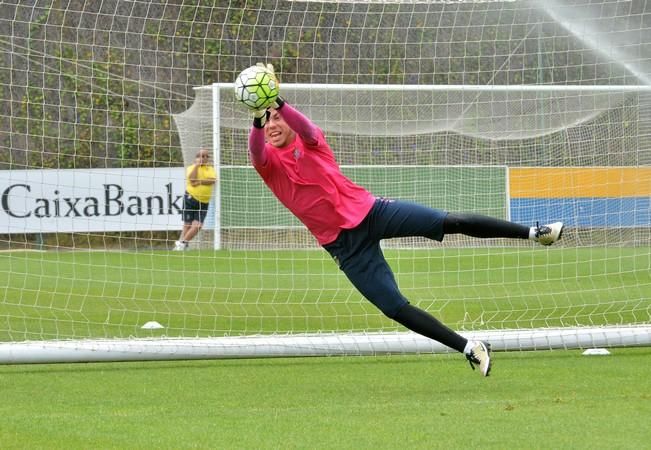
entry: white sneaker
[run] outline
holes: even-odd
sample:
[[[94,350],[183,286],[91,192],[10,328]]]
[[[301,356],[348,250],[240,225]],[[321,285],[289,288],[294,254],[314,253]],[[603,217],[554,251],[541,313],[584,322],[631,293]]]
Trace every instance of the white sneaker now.
[[[551,245],[560,239],[562,235],[564,228],[564,224],[561,222],[556,222],[551,224],[541,226],[537,225],[536,233],[535,236],[537,241],[542,245]]]
[[[489,376],[492,366],[490,354],[491,353],[490,344],[479,341],[476,341],[473,346],[470,352],[465,355],[470,364],[471,368],[475,370],[475,364],[479,366],[481,375],[485,376]]]
[[[175,242],[175,246],[173,249],[173,251],[183,251],[186,249],[187,245],[188,244],[178,240],[176,241]]]

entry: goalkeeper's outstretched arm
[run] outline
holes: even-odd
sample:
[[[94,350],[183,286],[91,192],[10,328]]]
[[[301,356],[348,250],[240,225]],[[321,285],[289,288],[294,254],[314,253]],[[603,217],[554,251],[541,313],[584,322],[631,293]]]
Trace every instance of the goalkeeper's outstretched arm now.
[[[310,146],[316,145],[318,142],[318,128],[309,118],[292,106],[288,104],[279,96],[276,101],[277,106],[276,109],[291,129],[298,134],[305,143]]]
[[[265,137],[263,128],[255,126],[255,125],[250,129],[248,146],[250,158],[254,166],[264,166],[267,159],[265,145]]]

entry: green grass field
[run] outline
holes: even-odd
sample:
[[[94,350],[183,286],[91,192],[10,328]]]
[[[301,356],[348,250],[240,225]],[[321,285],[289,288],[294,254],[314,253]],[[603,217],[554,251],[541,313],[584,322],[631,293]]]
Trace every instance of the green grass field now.
[[[1,448],[445,448],[648,448],[648,422],[651,415],[651,382],[648,375],[650,348],[614,348],[610,356],[582,356],[580,350],[495,353],[492,377],[482,379],[459,354],[433,355],[0,366],[2,393],[0,435]],[[201,336],[266,332],[398,329],[355,293],[324,251],[211,252],[77,252],[9,252],[0,254],[0,341],[64,338],[150,336]],[[647,248],[483,249],[391,250],[386,252],[408,297],[458,329],[544,326],[649,323],[651,257]],[[163,331],[141,330],[139,326],[151,319],[167,325]]]
[[[580,351],[562,351],[495,353],[494,371],[488,379],[476,375],[459,355],[315,358],[131,363],[112,363],[0,366],[0,383],[2,387],[0,438],[3,448],[63,448],[68,449],[113,448],[337,449],[530,448],[640,449],[649,447],[648,425],[651,414],[650,348],[614,349],[610,356],[582,356]]]

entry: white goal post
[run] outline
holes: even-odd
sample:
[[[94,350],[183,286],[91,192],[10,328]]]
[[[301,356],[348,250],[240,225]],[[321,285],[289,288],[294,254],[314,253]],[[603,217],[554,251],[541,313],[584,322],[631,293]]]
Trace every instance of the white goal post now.
[[[306,334],[183,339],[162,338],[152,339],[126,339],[4,343],[0,345],[0,363],[11,364],[98,362],[171,360],[336,356],[366,356],[437,353],[448,353],[454,351],[440,343],[411,332],[393,333],[332,334]],[[522,351],[564,349],[581,349],[630,346],[649,346],[649,326],[627,326],[572,329],[512,330],[485,332],[463,333],[466,338],[490,342],[493,351]]]

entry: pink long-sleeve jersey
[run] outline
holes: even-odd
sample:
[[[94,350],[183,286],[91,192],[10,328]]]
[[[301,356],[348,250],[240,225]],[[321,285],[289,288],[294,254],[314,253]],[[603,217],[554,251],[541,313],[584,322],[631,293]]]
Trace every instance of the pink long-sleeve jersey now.
[[[264,142],[264,130],[252,127],[249,138],[249,150],[253,165],[265,183],[285,207],[289,209],[308,229],[322,246],[332,242],[338,237],[341,230],[354,228],[365,218],[375,202],[375,196],[343,175],[321,130],[302,114],[286,103],[279,111],[284,120],[296,133],[296,138],[287,146],[278,148]]]

